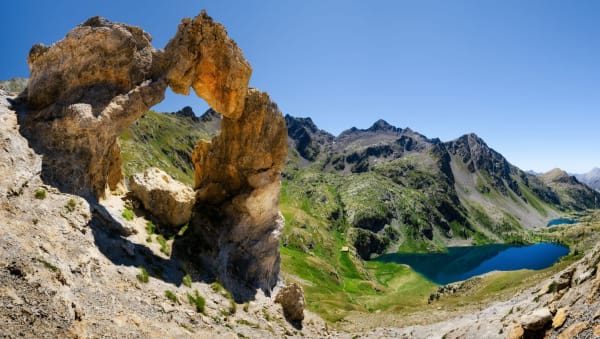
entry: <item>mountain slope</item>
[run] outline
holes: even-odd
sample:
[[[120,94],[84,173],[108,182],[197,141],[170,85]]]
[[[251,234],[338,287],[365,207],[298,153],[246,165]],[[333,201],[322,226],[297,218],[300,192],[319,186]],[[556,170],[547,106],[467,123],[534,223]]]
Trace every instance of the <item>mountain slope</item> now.
[[[542,180],[513,166],[500,154],[491,149],[476,135],[470,134],[449,142],[428,138],[412,130],[393,127],[381,119],[368,129],[351,128],[336,137],[318,128],[311,119],[286,116],[289,136],[287,166],[283,174],[280,207],[285,219],[285,227],[281,240],[282,275],[287,279],[304,285],[307,307],[331,322],[342,319],[352,312],[360,313],[409,307],[419,307],[437,287],[407,267],[364,260],[384,253],[445,251],[447,246],[467,245],[500,242],[518,243],[538,241],[540,237],[529,229],[544,228],[548,220],[572,209],[573,205],[561,205],[561,196]],[[141,128],[139,124],[131,127],[131,148],[123,148],[125,153],[135,151],[137,143],[160,150],[160,142],[146,142],[148,127]],[[192,121],[196,129],[216,134],[217,126],[212,119]],[[182,139],[189,129],[171,129],[174,138]],[[161,114],[155,114],[163,124],[172,121]],[[159,151],[165,157],[172,159],[172,151]],[[189,119],[181,116],[165,115],[179,119]],[[493,278],[485,284],[495,284]],[[181,176],[189,173],[182,169]]]
[[[589,172],[582,174],[575,174],[575,177],[581,182],[598,191],[600,191],[600,168],[594,168]]]

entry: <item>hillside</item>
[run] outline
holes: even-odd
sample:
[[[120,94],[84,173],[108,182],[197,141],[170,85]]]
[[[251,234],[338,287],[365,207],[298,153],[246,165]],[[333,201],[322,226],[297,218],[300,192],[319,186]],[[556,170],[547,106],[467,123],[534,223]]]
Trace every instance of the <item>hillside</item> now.
[[[400,129],[380,120],[367,130],[352,128],[336,137],[318,128],[311,119],[286,116],[289,152],[281,190],[281,209],[286,222],[281,244],[282,268],[285,279],[301,283],[305,288],[308,308],[331,321],[337,321],[355,312],[369,312],[376,309],[389,310],[399,303],[413,309],[436,290],[436,286],[408,269],[365,260],[382,253],[444,251],[447,246],[508,242],[531,242],[540,238],[529,230],[545,228],[547,221],[571,210],[572,205],[561,206],[561,194],[569,198],[569,189],[558,193],[534,175],[525,173],[509,163],[502,155],[488,147],[483,140],[471,133],[448,143],[430,139],[410,129]],[[139,125],[133,125],[128,135],[132,135],[131,145],[137,144],[143,134]],[[192,122],[198,130],[212,131],[201,118]],[[173,115],[154,114],[161,124],[167,124]],[[408,289],[401,297],[390,293],[396,288]],[[349,253],[339,250],[348,245]],[[388,280],[390,274],[398,278]]]

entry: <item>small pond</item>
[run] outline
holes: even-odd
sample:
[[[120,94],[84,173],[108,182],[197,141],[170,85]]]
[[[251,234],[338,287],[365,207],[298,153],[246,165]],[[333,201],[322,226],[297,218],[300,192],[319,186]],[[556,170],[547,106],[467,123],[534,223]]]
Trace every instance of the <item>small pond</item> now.
[[[447,253],[403,254],[397,253],[384,255],[372,260],[387,263],[391,262],[410,265],[414,270],[434,282],[441,285],[463,280],[495,270],[506,271],[525,269],[537,270],[546,268],[551,266],[561,257],[569,253],[569,248],[565,246],[551,243],[538,243],[531,245],[517,245],[495,244],[480,246],[456,247],[449,247]]]
[[[549,221],[547,225],[547,227],[564,224],[574,224],[578,222],[575,220],[564,218],[557,218],[559,219],[554,219]]]

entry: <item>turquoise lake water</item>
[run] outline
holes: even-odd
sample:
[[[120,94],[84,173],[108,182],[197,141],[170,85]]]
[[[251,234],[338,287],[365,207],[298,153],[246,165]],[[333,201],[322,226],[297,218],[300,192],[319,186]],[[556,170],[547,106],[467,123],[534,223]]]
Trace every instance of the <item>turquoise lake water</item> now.
[[[548,222],[547,227],[564,224],[574,224],[578,222],[576,221],[571,219],[563,218],[557,218],[559,219],[554,219]]]
[[[525,269],[537,270],[549,267],[555,263],[559,258],[569,253],[569,247],[550,243],[539,243],[525,246],[516,245],[496,244],[480,246],[456,247],[448,247],[448,253],[404,254],[387,254],[372,260],[387,263],[391,262],[408,265],[431,281],[441,285],[463,280],[495,270],[506,271]]]

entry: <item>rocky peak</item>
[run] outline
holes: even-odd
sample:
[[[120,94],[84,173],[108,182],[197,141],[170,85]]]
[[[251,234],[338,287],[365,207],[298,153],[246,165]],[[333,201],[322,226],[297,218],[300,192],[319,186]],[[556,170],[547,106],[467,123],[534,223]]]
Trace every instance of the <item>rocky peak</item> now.
[[[198,118],[193,110],[190,106],[186,106],[173,114],[178,115],[184,117],[190,118],[197,121],[198,119]]]
[[[379,119],[370,127],[365,131],[374,132],[385,131],[398,132],[402,131],[402,129],[395,127],[384,120],[383,119]]]
[[[291,146],[295,148],[301,156],[310,161],[314,161],[321,152],[321,147],[326,144],[331,142],[334,138],[332,134],[319,129],[314,123],[311,118],[297,118],[286,114],[285,119],[291,144]]]
[[[539,176],[544,181],[548,183],[558,183],[575,184],[579,184],[578,180],[573,176],[569,175],[566,171],[562,170],[559,168],[555,168]]]
[[[479,171],[485,171],[492,177],[494,186],[502,192],[506,192],[507,186],[518,195],[522,195],[515,179],[510,176],[512,172],[519,171],[511,165],[502,155],[489,147],[478,135],[471,133],[462,136],[456,140],[444,143],[448,151],[467,165],[468,170],[472,173]]]

